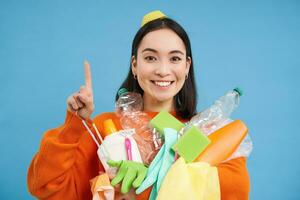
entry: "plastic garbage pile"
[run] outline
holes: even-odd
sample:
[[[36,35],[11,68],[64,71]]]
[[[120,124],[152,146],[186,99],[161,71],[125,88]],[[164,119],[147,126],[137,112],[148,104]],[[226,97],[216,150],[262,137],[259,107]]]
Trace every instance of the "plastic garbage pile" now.
[[[233,111],[238,107],[242,91],[238,88],[229,91],[223,96],[218,99],[208,108],[194,116],[188,123],[184,124],[166,111],[162,111],[151,120],[147,114],[143,112],[143,100],[140,94],[126,91],[123,87],[118,93],[119,97],[115,104],[116,108],[115,112],[120,119],[122,130],[117,130],[113,122],[109,119],[103,122],[105,138],[97,152],[100,159],[108,175],[103,177],[111,179],[114,177],[118,169],[107,165],[108,160],[121,160],[135,161],[143,164],[149,166],[147,175],[139,188],[135,191],[138,195],[151,186],[153,186],[149,199],[162,199],[167,196],[173,190],[168,187],[177,181],[176,171],[180,169],[186,174],[193,173],[196,168],[205,170],[206,175],[205,181],[210,185],[215,187],[209,189],[210,193],[207,192],[207,185],[200,184],[190,187],[190,192],[180,193],[182,198],[189,198],[192,194],[196,197],[202,196],[205,199],[220,199],[220,192],[218,186],[218,181],[217,172],[215,166],[220,163],[233,158],[243,156],[248,157],[252,150],[252,142],[245,124],[240,120],[232,120],[230,117]],[[112,194],[111,185],[102,188],[101,196],[105,195],[104,190],[109,197],[104,199],[116,198]],[[192,180],[187,177],[194,177],[192,175],[183,177],[187,186]],[[94,180],[92,185],[95,190],[98,181]],[[127,195],[129,199],[133,196]],[[98,194],[97,198],[101,199]]]

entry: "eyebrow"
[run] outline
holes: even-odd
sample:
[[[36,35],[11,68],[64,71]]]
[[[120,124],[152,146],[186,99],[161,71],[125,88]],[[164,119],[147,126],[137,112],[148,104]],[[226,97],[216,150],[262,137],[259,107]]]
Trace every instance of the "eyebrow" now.
[[[150,48],[144,48],[146,49],[142,50],[142,53],[146,51],[150,51],[156,53],[157,53],[157,50]],[[173,50],[169,52],[169,54],[176,53],[178,53],[184,55],[184,53],[182,51],[178,50]]]

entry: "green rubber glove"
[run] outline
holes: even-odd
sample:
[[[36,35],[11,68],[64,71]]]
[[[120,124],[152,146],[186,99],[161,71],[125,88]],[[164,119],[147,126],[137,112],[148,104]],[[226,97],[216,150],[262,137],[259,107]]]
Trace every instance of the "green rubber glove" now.
[[[108,160],[107,162],[109,166],[114,167],[119,167],[118,172],[115,178],[111,181],[111,185],[114,186],[120,182],[122,181],[121,192],[124,194],[128,192],[132,185],[135,188],[139,187],[145,178],[147,174],[147,168],[143,163],[132,161],[125,160],[119,161]]]

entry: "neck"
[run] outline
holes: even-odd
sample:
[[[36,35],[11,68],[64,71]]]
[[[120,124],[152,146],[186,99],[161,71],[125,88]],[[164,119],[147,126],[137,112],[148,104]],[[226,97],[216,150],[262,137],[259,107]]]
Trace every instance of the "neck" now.
[[[159,112],[163,110],[170,112],[175,110],[174,107],[173,103],[173,99],[172,99],[165,101],[159,101],[152,99],[148,98],[144,96],[144,111],[153,112]]]

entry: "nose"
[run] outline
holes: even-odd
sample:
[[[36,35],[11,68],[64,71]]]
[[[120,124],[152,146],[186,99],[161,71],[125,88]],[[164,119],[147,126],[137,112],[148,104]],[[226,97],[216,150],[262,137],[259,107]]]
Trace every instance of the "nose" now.
[[[163,77],[168,76],[170,74],[170,70],[169,66],[167,62],[162,62],[159,66],[158,64],[156,71],[155,69],[155,74],[160,76]]]

